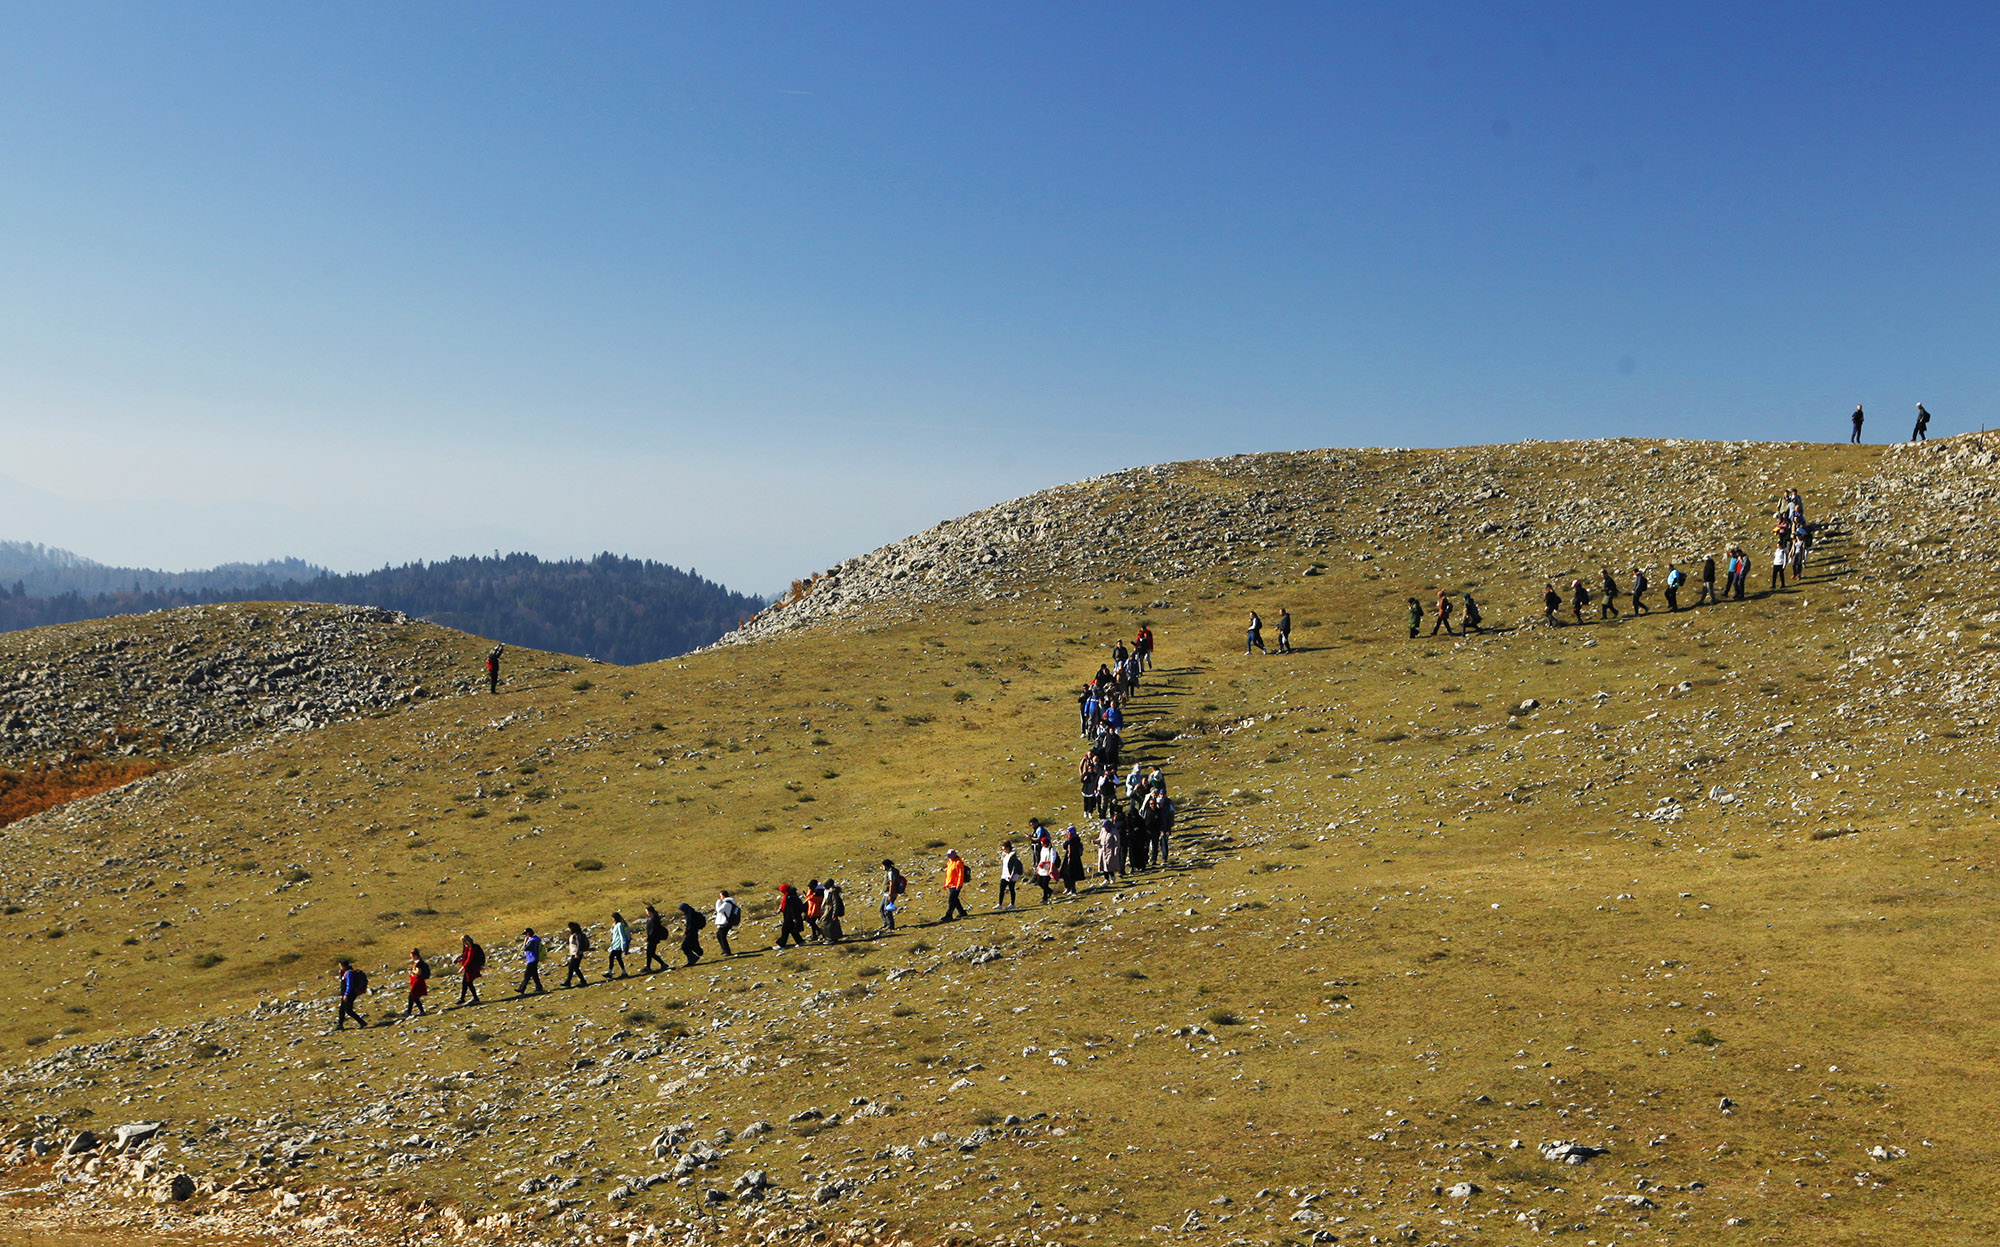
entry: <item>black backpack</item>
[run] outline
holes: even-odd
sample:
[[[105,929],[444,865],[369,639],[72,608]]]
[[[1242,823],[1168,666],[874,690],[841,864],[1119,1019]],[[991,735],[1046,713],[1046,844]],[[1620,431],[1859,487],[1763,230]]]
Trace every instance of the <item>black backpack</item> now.
[[[706,926],[706,920],[699,911],[690,910],[687,921],[689,933],[698,933]]]
[[[482,974],[486,964],[486,953],[482,946],[475,943],[471,947],[468,967],[473,977],[477,977]]]
[[[366,972],[359,969],[351,969],[350,985],[353,995],[358,996],[367,992],[369,987],[369,980]]]
[[[589,936],[586,930],[579,929],[579,934],[578,947],[580,952],[587,953],[592,951],[592,944]]]

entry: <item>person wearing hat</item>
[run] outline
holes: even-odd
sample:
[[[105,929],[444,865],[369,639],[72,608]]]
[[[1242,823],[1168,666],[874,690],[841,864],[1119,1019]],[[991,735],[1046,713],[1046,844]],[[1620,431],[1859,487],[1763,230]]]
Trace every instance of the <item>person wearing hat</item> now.
[[[949,922],[958,917],[969,917],[969,913],[961,899],[961,890],[969,881],[969,871],[965,863],[956,850],[948,850],[944,884],[947,897],[947,910],[941,921]]]
[[[523,934],[524,973],[521,982],[517,988],[517,996],[526,995],[531,982],[537,994],[545,993],[546,989],[541,980],[539,970],[542,952],[542,939],[530,928],[525,928]]]

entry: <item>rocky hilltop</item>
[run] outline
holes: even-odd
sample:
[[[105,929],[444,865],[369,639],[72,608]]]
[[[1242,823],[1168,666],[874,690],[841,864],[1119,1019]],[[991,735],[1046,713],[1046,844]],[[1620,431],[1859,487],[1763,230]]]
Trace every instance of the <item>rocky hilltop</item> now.
[[[197,607],[0,635],[0,765],[37,761],[58,762],[81,750],[126,756],[177,755],[230,742],[263,730],[304,730],[431,696],[470,691],[478,671],[478,641],[391,611],[353,606],[253,605]]]

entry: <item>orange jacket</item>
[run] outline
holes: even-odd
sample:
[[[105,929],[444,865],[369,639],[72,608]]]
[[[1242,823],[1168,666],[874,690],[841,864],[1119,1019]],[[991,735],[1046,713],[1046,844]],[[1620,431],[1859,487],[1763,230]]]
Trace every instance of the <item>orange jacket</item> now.
[[[946,867],[944,886],[948,889],[962,888],[968,881],[968,869],[962,858],[954,858],[949,861]]]

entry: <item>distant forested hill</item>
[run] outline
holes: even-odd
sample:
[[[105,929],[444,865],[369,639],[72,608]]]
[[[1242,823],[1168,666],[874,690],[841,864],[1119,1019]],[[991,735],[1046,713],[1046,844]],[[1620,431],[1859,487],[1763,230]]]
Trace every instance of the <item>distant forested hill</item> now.
[[[232,563],[197,571],[167,572],[153,569],[108,566],[63,549],[24,542],[0,541],[0,588],[22,587],[31,596],[53,597],[72,592],[86,596],[155,590],[228,591],[264,584],[308,580],[327,574],[326,569],[290,557],[256,564]]]
[[[93,593],[73,589],[49,595],[30,592],[23,576],[0,584],[0,631],[223,601],[308,601],[379,606],[399,610],[457,629],[519,645],[595,657],[622,665],[659,660],[706,645],[766,604],[669,565],[606,554],[587,560],[545,561],[531,555],[459,558],[348,575],[325,574],[233,586],[111,588]]]

